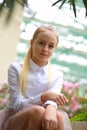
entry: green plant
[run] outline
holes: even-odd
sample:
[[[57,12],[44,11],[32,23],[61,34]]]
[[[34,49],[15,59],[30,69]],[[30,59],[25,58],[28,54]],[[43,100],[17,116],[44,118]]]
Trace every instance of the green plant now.
[[[58,0],[51,5],[53,6],[57,4],[60,3],[59,9],[61,9],[65,3],[69,3],[70,7],[70,10],[72,6],[73,10],[73,11],[76,18],[76,8],[77,0],[67,0],[69,1],[65,0]],[[87,0],[82,0],[82,2],[84,6],[86,11],[85,16],[87,16]],[[79,0],[77,1],[81,2]]]
[[[71,120],[69,121],[73,121],[71,122],[76,121],[87,121],[87,112],[82,112],[84,113],[80,113],[76,115],[75,115],[69,119]]]
[[[74,83],[67,81],[65,81],[64,84],[63,90],[62,91],[66,96],[69,100],[69,103],[63,106],[63,109],[68,113],[70,118],[72,119],[70,120],[87,120],[87,87],[85,87],[84,92],[84,98],[82,95],[81,97],[79,93],[81,93],[81,89],[80,89],[82,84],[78,83],[80,82]]]
[[[24,7],[24,6],[28,7],[29,10],[28,1],[29,0],[2,0],[2,2],[0,2],[0,14],[2,12],[4,7],[8,8],[8,12],[6,20],[8,22],[10,19],[15,6],[15,2],[17,2]],[[80,2],[78,3],[81,3],[82,2],[86,11],[85,16],[87,16],[87,0],[80,0],[82,1],[76,0],[67,0],[69,1],[65,0],[57,0],[57,1],[52,3],[52,6],[54,6],[58,4],[59,3],[61,3],[59,7],[60,10],[66,2],[67,3],[70,5],[70,10],[72,6],[73,10],[75,16],[76,18],[76,6],[78,1]]]
[[[5,80],[4,82],[0,84],[0,109],[2,109],[6,107],[8,99],[8,89],[7,82]]]

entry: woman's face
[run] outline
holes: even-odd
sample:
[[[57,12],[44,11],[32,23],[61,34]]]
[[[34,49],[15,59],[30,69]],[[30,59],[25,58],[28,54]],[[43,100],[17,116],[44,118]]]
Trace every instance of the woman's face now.
[[[54,33],[54,32],[47,30],[46,31],[40,32],[33,41],[32,39],[31,42],[31,54],[32,52],[31,56],[32,60],[37,64],[40,66],[46,65],[49,59],[52,55],[54,50],[57,45],[57,39]]]

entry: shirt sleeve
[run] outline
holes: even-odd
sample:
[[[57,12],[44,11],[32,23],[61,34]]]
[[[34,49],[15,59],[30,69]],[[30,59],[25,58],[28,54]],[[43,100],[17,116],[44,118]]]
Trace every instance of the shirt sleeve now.
[[[63,73],[59,71],[58,72],[58,73],[56,77],[52,82],[49,87],[49,91],[50,90],[53,92],[60,94],[62,89],[63,83]]]
[[[60,94],[62,89],[63,83],[63,73],[59,71],[58,70],[56,74],[55,72],[54,80],[53,80],[51,84],[50,82],[50,85],[48,89],[53,92],[59,94]],[[53,105],[57,110],[58,106],[57,103],[53,101],[47,100],[49,101],[47,101],[42,105],[45,107],[47,107],[45,106],[49,104]]]
[[[18,111],[22,109],[23,107],[28,106],[34,104],[42,104],[41,99],[41,94],[39,94],[33,97],[25,98],[22,94],[19,87],[19,71],[17,71],[21,69],[20,68],[17,64],[17,66],[12,64],[12,66],[11,64],[8,70],[8,79],[9,93],[10,94],[9,97],[8,106],[6,107],[13,109],[14,111]]]

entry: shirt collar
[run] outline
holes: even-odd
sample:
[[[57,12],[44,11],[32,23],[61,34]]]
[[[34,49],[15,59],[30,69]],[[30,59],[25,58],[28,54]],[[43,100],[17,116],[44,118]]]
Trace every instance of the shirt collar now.
[[[38,71],[43,71],[47,73],[48,71],[48,64],[42,67],[41,67],[35,63],[31,58],[30,60],[30,69],[36,71],[40,72]]]

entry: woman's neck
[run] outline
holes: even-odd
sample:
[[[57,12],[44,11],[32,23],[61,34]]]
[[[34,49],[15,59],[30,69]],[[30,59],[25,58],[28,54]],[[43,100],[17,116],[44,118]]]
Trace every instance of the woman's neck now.
[[[48,62],[44,62],[36,60],[31,57],[32,61],[36,64],[41,67],[46,65]]]

